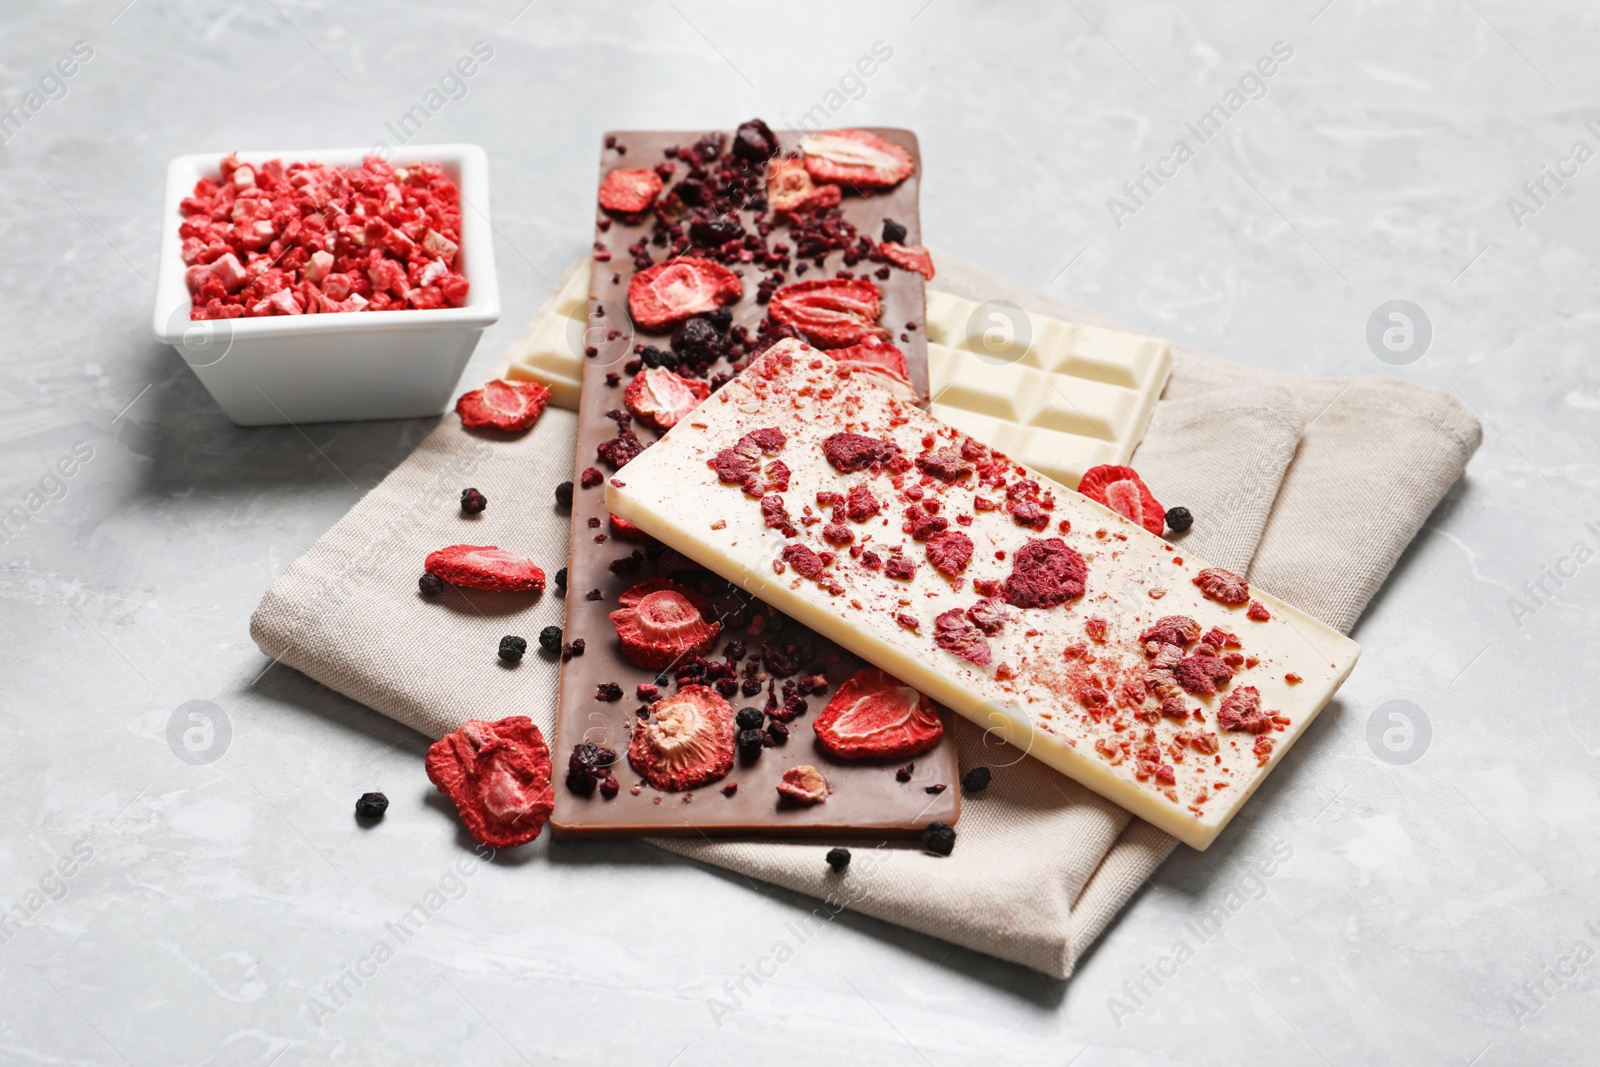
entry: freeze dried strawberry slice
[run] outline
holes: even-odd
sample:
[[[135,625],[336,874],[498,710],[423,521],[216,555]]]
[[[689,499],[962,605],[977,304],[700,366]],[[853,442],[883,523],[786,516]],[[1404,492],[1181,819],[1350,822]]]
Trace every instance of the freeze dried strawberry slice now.
[[[1175,615],[1163,617],[1139,635],[1139,641],[1143,646],[1153,642],[1159,645],[1171,645],[1181,649],[1195,642],[1201,635],[1200,623],[1187,616]]]
[[[706,382],[685,378],[668,369],[656,367],[642,369],[633,379],[625,391],[624,402],[627,410],[643,421],[662,431],[669,430],[683,417],[709,396],[711,390]]]
[[[871,668],[861,670],[843,683],[813,724],[820,745],[832,755],[847,759],[878,758],[904,758],[925,752],[939,744],[944,726],[930,699],[879,669]]]
[[[1271,717],[1260,709],[1260,692],[1254,687],[1242,687],[1231,692],[1223,700],[1218,711],[1218,726],[1225,731],[1237,731],[1261,734],[1269,730],[1272,725]]]
[[[908,150],[875,134],[860,129],[844,129],[824,132],[806,139],[800,146],[805,158],[806,169],[814,180],[849,185],[859,190],[890,188],[909,177],[914,172],[914,161]]]
[[[724,777],[733,766],[736,734],[735,718],[729,703],[711,688],[700,685],[689,685],[649,706],[649,716],[636,722],[628,750],[629,762],[656,790],[678,791],[696,788]]]
[[[929,561],[936,570],[948,577],[956,577],[965,570],[974,550],[974,543],[968,535],[959,531],[946,529],[932,535],[927,542],[926,551]]]
[[[926,280],[933,280],[936,272],[929,252],[925,247],[918,245],[907,245],[896,243],[885,243],[879,246],[884,256],[896,265],[904,269],[914,271],[923,275]]]
[[[514,716],[495,721],[470,720],[429,747],[425,762],[426,773],[435,786],[451,800],[473,839],[496,848],[510,848],[537,838],[554,806],[549,749],[536,725],[526,716]]]
[[[876,284],[866,279],[817,279],[784,285],[773,293],[769,303],[769,314],[775,322],[796,328],[815,346],[825,349],[845,348],[863,343],[869,338],[888,338],[891,332],[876,323],[881,311],[881,294]]]
[[[854,473],[877,464],[888,465],[901,455],[899,447],[891,441],[850,432],[834,433],[823,440],[822,446],[825,457],[834,468],[842,473]]]
[[[783,774],[776,788],[781,798],[785,798],[797,804],[809,805],[824,802],[832,791],[823,774],[814,765],[802,764],[788,769]]]
[[[910,384],[908,365],[904,353],[893,344],[876,338],[870,338],[862,343],[832,350],[830,354],[835,361],[855,372],[869,372],[882,374],[905,384]]]
[[[1206,598],[1230,605],[1246,604],[1250,599],[1248,583],[1240,576],[1224,569],[1215,567],[1203,569],[1193,580],[1193,584],[1199,587]]]
[[[659,670],[686,656],[703,654],[711,648],[721,628],[719,623],[708,621],[705,615],[709,605],[701,594],[663,577],[635,585],[619,597],[620,608],[610,614],[625,656],[639,666]]]
[[[1030,540],[1012,556],[1012,571],[1004,584],[1005,599],[1011,605],[1022,608],[1051,608],[1082,595],[1085,589],[1086,564],[1080,555],[1058,538]]]
[[[992,659],[991,650],[982,630],[959,608],[953,608],[942,613],[936,617],[935,642],[940,648],[980,666],[988,665]]]
[[[1101,465],[1089,469],[1082,476],[1078,488],[1081,494],[1105,506],[1159,536],[1165,528],[1165,511],[1134,469],[1125,466]]]
[[[611,534],[619,539],[637,543],[654,543],[655,539],[633,524],[614,514],[608,514],[608,524]]]
[[[659,332],[695,316],[715,311],[723,305],[735,302],[743,295],[740,279],[729,269],[711,260],[684,256],[653,266],[634,275],[629,284],[629,309],[636,324],[646,330]]]
[[[804,161],[799,159],[774,159],[768,164],[767,189],[768,203],[775,219],[780,220],[820,208],[835,207],[841,202],[842,192],[837,184],[814,184]]]
[[[664,186],[662,179],[651,169],[619,168],[608,173],[600,186],[598,196],[599,204],[605,211],[628,216],[638,215],[649,209]]]
[[[530,381],[506,381],[497,379],[487,383],[481,388],[462,395],[457,402],[456,409],[464,426],[475,428],[491,428],[511,432],[523,431],[532,427],[541,415],[549,396],[549,390],[542,384]]]
[[[427,555],[425,562],[425,571],[452,585],[470,588],[499,591],[538,591],[544,589],[546,577],[542,569],[528,559],[493,546],[478,546],[461,544],[446,547]]]

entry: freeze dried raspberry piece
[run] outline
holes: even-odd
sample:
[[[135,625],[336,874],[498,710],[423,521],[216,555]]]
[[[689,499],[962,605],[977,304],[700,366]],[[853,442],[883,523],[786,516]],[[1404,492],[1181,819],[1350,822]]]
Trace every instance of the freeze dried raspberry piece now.
[[[924,542],[948,528],[950,522],[942,516],[933,515],[917,512],[902,527],[903,532],[910,534],[915,542]]]
[[[1158,645],[1171,645],[1181,649],[1197,641],[1201,634],[1200,623],[1187,616],[1175,615],[1163,617],[1139,635],[1140,644],[1146,646],[1147,654],[1152,654],[1148,647],[1152,642]]]
[[[629,284],[629,310],[638,326],[648,331],[659,332],[697,315],[713,312],[721,306],[739,301],[743,291],[740,279],[728,268],[708,259],[684,256],[656,265],[634,275]]]
[[[728,702],[712,689],[702,685],[689,685],[649,706],[647,717],[635,723],[628,751],[630,765],[655,788],[664,791],[685,791],[721,779],[730,771],[734,763],[736,727],[734,714]]]
[[[1225,569],[1212,567],[1204,569],[1193,579],[1193,584],[1199,587],[1206,598],[1230,605],[1244,604],[1250,600],[1248,583],[1241,577]]]
[[[883,374],[903,384],[910,384],[910,376],[905,355],[899,348],[888,342],[874,338],[870,338],[862,343],[832,350],[828,353],[838,363],[854,372],[866,372]]]
[[[822,443],[823,452],[829,463],[841,473],[854,473],[871,467],[875,464],[888,465],[901,455],[899,446],[890,441],[850,432],[830,434]]]
[[[795,543],[786,544],[782,552],[782,559],[791,566],[803,577],[814,580],[820,577],[824,569],[824,563],[820,556],[806,545]]]
[[[530,381],[506,381],[497,379],[489,382],[479,389],[464,394],[457,400],[456,409],[463,425],[472,428],[490,428],[510,432],[526,431],[538,421],[549,397],[549,390],[542,384]]]
[[[928,560],[935,569],[948,577],[957,577],[966,569],[974,549],[974,544],[970,537],[959,531],[946,529],[933,535],[927,540],[926,551]]]
[[[876,323],[881,311],[881,294],[876,284],[866,279],[817,279],[783,285],[771,295],[768,312],[775,322],[793,327],[815,346],[825,349],[846,348],[864,343],[870,338],[888,338],[891,332]]]
[[[1012,617],[1005,610],[1005,602],[997,597],[985,597],[966,610],[966,617],[985,634],[992,636],[999,633],[1005,624]]]
[[[596,448],[597,458],[604,462],[614,470],[620,469],[643,452],[648,445],[639,439],[631,430],[623,429],[616,436],[600,443]]]
[[[624,404],[628,411],[646,423],[665,433],[710,395],[710,388],[706,382],[683,377],[668,369],[659,367],[647,367],[637,373],[624,392]]]
[[[1259,691],[1254,687],[1245,686],[1232,691],[1223,699],[1218,712],[1218,725],[1221,730],[1261,734],[1271,729],[1272,724],[1270,716],[1261,709]]]
[[[831,754],[844,759],[886,758],[898,759],[926,752],[938,744],[943,734],[943,723],[929,698],[880,670],[867,667],[844,682],[812,724],[820,745]]]
[[[1270,612],[1264,605],[1257,601],[1251,601],[1246,613],[1247,617],[1253,621],[1262,622],[1270,620],[1271,616]]]
[[[1156,535],[1160,536],[1165,528],[1165,511],[1133,468],[1113,465],[1102,465],[1091,468],[1084,473],[1078,486],[1078,492],[1112,510]]]
[[[988,665],[992,660],[992,652],[983,632],[966,616],[962,609],[952,608],[936,616],[934,640],[938,647],[980,666]]]
[[[617,168],[608,173],[599,188],[598,199],[600,207],[608,212],[626,216],[638,216],[649,209],[663,188],[663,180],[653,170],[640,168]]]
[[[1020,608],[1052,608],[1082,595],[1084,591],[1087,569],[1082,557],[1058,538],[1032,539],[1013,554],[1011,572],[1004,584],[1005,602]]]
[[[720,624],[706,619],[708,603],[700,593],[664,578],[656,578],[637,584],[619,596],[620,608],[610,613],[610,619],[617,632],[625,658],[642,667],[659,670],[687,656],[704,654],[712,647],[721,628]]]
[[[452,801],[473,839],[496,848],[511,848],[538,837],[554,805],[549,749],[536,725],[527,716],[514,716],[495,721],[470,720],[429,747],[425,762],[426,773],[435,786]]]
[[[792,767],[785,771],[776,787],[780,797],[801,805],[811,805],[824,802],[832,791],[823,773],[811,764],[803,764]]]
[[[954,483],[971,475],[974,469],[972,464],[964,458],[959,450],[951,448],[947,449],[926,451],[916,457],[916,466],[925,473],[946,483]]]
[[[463,587],[497,591],[538,591],[544,589],[546,577],[542,569],[527,558],[506,552],[495,546],[478,546],[461,544],[446,547],[429,554],[425,561],[425,571],[452,585]]]
[[[884,565],[884,572],[889,578],[906,581],[911,580],[915,574],[916,564],[902,555],[890,556]]]
[[[762,454],[774,455],[784,447],[787,438],[778,428],[763,428],[744,434],[733,447],[721,450],[708,464],[716,471],[721,482],[742,486],[747,494],[761,496],[758,468]],[[781,471],[782,480],[787,488],[788,467],[784,464]]]
[[[1211,655],[1197,654],[1183,659],[1173,669],[1173,676],[1186,692],[1198,695],[1213,695],[1216,691],[1216,686],[1233,678],[1233,669],[1223,660]]]
[[[848,491],[845,505],[847,517],[854,522],[865,522],[880,513],[881,505],[866,484],[858,484]]]
[[[1038,532],[1043,532],[1049,525],[1049,514],[1038,504],[1032,501],[1023,501],[1007,505],[1013,520],[1017,525],[1032,529]]]
[[[841,202],[842,192],[838,184],[815,184],[802,159],[776,159],[769,162],[767,178],[767,199],[775,220],[781,221],[791,216],[806,213],[820,208],[835,207]]]
[[[933,280],[936,272],[929,252],[925,247],[918,245],[906,245],[898,243],[885,243],[879,246],[884,256],[896,265],[904,269],[914,271],[923,275],[926,280]]]
[[[807,171],[814,180],[848,185],[858,190],[888,189],[909,177],[915,169],[914,160],[908,150],[875,134],[860,129],[842,129],[823,132],[806,139],[801,145]]]

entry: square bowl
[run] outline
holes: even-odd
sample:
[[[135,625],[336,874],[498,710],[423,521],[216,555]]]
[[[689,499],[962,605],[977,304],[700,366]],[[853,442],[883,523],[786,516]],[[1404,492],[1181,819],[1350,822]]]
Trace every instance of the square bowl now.
[[[392,166],[436,161],[457,185],[461,200],[459,269],[470,285],[467,304],[458,308],[330,313],[192,321],[180,236],[181,204],[201,177],[219,178],[222,153],[181,156],[169,163],[162,219],[163,231],[153,324],[155,338],[176,348],[233,423],[253,425],[434,416],[444,411],[483,330],[498,320],[500,307],[490,223],[487,155],[479,145],[408,145],[387,157]],[[314,161],[341,167],[359,166],[370,150],[350,149],[238,152],[246,163]]]

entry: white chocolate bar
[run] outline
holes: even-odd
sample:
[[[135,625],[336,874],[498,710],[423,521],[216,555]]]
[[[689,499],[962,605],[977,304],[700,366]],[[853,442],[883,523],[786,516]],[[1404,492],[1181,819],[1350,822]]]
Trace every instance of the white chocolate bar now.
[[[927,325],[931,410],[939,418],[1068,486],[1075,486],[1084,471],[1095,465],[1127,463],[1144,432],[1171,369],[1169,346],[1141,335],[1060,321],[1015,308],[997,316],[993,307],[930,289],[927,293]],[[510,378],[540,381],[552,390],[551,403],[575,410],[581,386],[588,308],[589,260],[574,265],[507,354]]]
[[[966,435],[800,342],[785,340],[608,481],[607,504],[612,512],[1012,744],[1197,849],[1207,847],[1347,677],[1360,652],[1355,642],[1256,588],[1248,596],[1271,617],[1206,598],[1193,580],[1207,565],[1084,496],[986,449]],[[1083,593],[1054,606],[1033,606],[1012,569],[1023,546],[1052,539],[1076,552],[1086,567]],[[920,544],[901,525],[927,500],[973,545],[970,560],[957,578],[939,573],[930,548],[941,535]],[[1166,616],[1181,616],[1238,638],[1241,648],[1184,642],[1183,669],[1164,663],[1140,635]],[[823,441],[839,433],[861,434],[897,445],[901,459],[843,474],[824,454]],[[782,446],[757,455],[746,493],[708,465],[728,448],[754,449],[746,434],[772,428],[782,431]],[[1260,693],[1259,732],[1223,728],[1223,702],[1248,686]],[[1161,666],[1188,680],[1231,652],[1234,672],[1212,696],[1150,672]],[[826,494],[844,494],[865,485],[883,509],[865,521],[841,520]],[[980,635],[963,613],[989,595],[1010,602],[998,631]],[[895,556],[916,564],[909,579],[890,577]],[[935,461],[964,465],[973,469],[934,478]],[[935,643],[936,631],[961,634],[953,644]],[[840,547],[841,525],[854,543]]]

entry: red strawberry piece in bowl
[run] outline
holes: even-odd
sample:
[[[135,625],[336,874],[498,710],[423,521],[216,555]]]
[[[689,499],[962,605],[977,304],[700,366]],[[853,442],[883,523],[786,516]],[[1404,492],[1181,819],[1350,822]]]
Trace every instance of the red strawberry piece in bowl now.
[[[881,310],[881,293],[876,284],[866,279],[815,279],[782,286],[773,293],[769,303],[769,314],[778,323],[794,327],[812,344],[825,349],[847,348],[867,342],[869,338],[885,339],[891,333],[877,323]]]
[[[725,777],[734,763],[736,730],[735,716],[729,703],[712,688],[691,684],[649,706],[649,717],[636,721],[628,751],[629,764],[655,788],[664,791],[678,791],[696,788]]]
[[[781,799],[799,805],[808,806],[825,801],[832,791],[823,773],[813,765],[801,764],[785,771],[776,787]]]
[[[425,562],[425,571],[452,585],[494,591],[540,591],[545,587],[546,576],[542,569],[528,559],[493,546],[462,545],[449,546],[429,554]]]
[[[903,352],[893,344],[876,337],[870,337],[862,343],[832,350],[829,354],[841,365],[850,368],[852,372],[875,372],[889,377],[902,384],[911,384],[907,361]]]
[[[814,183],[802,159],[777,159],[768,164],[767,193],[769,206],[775,219],[781,220],[821,208],[838,206],[843,196],[839,185]]]
[[[530,381],[506,381],[497,379],[489,382],[479,389],[463,394],[457,401],[456,409],[464,426],[480,429],[488,428],[509,432],[520,432],[531,428],[541,416],[550,394],[545,385]]]
[[[473,839],[496,848],[508,848],[527,843],[539,835],[554,805],[549,749],[536,725],[526,716],[514,716],[495,721],[470,720],[429,747],[424,766],[431,782],[452,801]]]
[[[926,280],[933,280],[936,272],[929,252],[925,247],[918,245],[905,245],[897,243],[885,243],[879,246],[883,254],[890,262],[904,269],[914,271],[923,275]]]
[[[598,197],[599,205],[608,212],[624,216],[638,216],[649,209],[663,188],[663,181],[654,170],[640,168],[617,168],[608,173],[600,186]]]
[[[867,668],[856,673],[842,685],[812,724],[820,745],[831,754],[844,759],[903,758],[923,753],[935,747],[943,736],[943,723],[932,702],[918,691],[876,668]]]
[[[909,150],[878,135],[860,129],[842,129],[820,133],[806,139],[800,146],[809,175],[818,182],[831,182],[861,190],[886,189],[898,184],[912,174],[916,166]]]
[[[637,584],[619,596],[620,608],[609,615],[621,642],[622,652],[631,662],[649,669],[660,670],[689,655],[700,655],[710,650],[721,628],[720,624],[707,620],[708,602],[700,593],[667,579],[657,578]]]
[[[683,377],[668,369],[659,367],[647,367],[637,373],[624,392],[624,403],[627,410],[642,421],[664,432],[670,429],[711,394],[706,382]]]
[[[1165,511],[1133,468],[1114,465],[1102,465],[1091,468],[1082,475],[1077,492],[1112,510],[1160,537],[1165,527]]]
[[[716,311],[719,307],[738,301],[743,293],[741,281],[731,270],[713,261],[697,257],[683,256],[656,265],[634,275],[629,284],[629,309],[636,324],[645,330],[659,332],[695,316]]]

